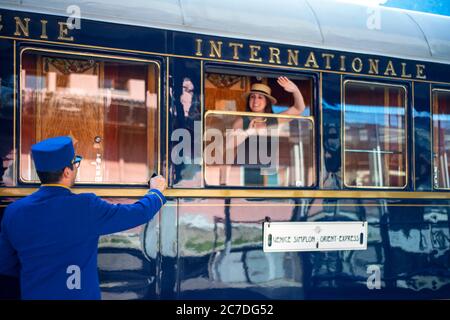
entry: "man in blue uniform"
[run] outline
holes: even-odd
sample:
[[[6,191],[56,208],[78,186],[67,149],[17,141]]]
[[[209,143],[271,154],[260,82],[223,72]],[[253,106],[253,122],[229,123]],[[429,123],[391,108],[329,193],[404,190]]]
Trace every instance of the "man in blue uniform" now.
[[[42,184],[38,191],[7,206],[2,222],[0,237],[0,274],[20,277],[22,299],[101,299],[97,269],[97,249],[99,236],[129,229],[148,222],[167,201],[162,193],[165,187],[165,179],[159,175],[150,180],[150,191],[136,203],[127,205],[107,203],[93,193],[75,194],[69,189],[74,184],[81,157],[75,156],[72,140],[68,137],[55,137],[40,142],[32,146],[32,154],[37,172]]]

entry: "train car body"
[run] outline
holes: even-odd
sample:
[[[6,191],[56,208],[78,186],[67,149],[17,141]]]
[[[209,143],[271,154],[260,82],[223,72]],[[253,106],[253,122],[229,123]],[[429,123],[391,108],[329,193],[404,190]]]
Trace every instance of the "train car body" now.
[[[68,1],[3,1],[0,7],[0,155],[4,163],[0,173],[0,213],[10,203],[35,191],[39,185],[30,155],[30,144],[53,135],[71,135],[77,143],[77,152],[85,156],[74,192],[93,192],[113,203],[131,203],[146,193],[146,182],[154,171],[168,178],[167,204],[153,221],[131,230],[102,237],[99,243],[98,265],[103,299],[399,299],[450,298],[450,185],[448,155],[450,151],[450,53],[449,18],[394,9],[372,8],[333,1],[227,1],[223,3],[199,1],[149,1],[135,6],[117,1],[81,1],[75,7]],[[253,117],[244,108],[242,96],[254,82],[264,81],[279,100],[274,112],[290,105],[289,95],[276,86],[275,78],[286,75],[300,87],[307,107],[303,115],[291,118],[285,136],[278,136],[281,148],[275,172],[259,167],[256,176],[240,165],[220,166],[206,162],[209,143],[207,129],[223,132],[236,117]],[[367,250],[264,253],[262,246],[262,223],[266,220],[290,222],[331,222],[368,221]],[[17,281],[2,276],[2,296],[18,298]],[[271,115],[280,123],[281,115]]]

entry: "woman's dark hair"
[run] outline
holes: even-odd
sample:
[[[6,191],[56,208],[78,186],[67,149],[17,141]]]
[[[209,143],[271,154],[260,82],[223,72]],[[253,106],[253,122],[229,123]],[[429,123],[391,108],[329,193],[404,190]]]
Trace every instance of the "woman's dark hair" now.
[[[51,184],[58,183],[61,179],[65,168],[62,168],[64,169],[58,171],[52,172],[45,172],[37,171],[37,174],[42,184]],[[73,165],[66,166],[72,170],[73,170]]]

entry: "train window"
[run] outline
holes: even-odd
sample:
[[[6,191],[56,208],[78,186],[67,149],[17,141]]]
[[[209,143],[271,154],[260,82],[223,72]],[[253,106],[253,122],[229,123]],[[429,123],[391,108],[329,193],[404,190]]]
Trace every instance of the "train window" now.
[[[115,60],[100,56],[67,54],[62,52],[47,52],[31,50],[26,50],[22,53],[20,86],[21,92],[21,110],[20,177],[23,182],[38,182],[30,151],[31,145],[49,137],[65,135],[72,137],[76,152],[84,157],[78,170],[77,182],[91,184],[146,184],[150,173],[157,170],[157,160],[158,123],[157,119],[159,80],[159,66],[154,62],[128,59]]]
[[[406,168],[407,164],[406,125],[406,91],[404,87],[399,86],[351,81],[347,81],[344,85],[344,110],[343,114],[344,120],[344,182],[347,187],[403,188],[407,185]]]
[[[261,83],[268,86],[271,90],[271,95],[276,99],[276,103],[272,105],[272,112],[276,114],[285,112],[288,108],[294,104],[294,99],[293,95],[283,89],[277,82],[277,77],[270,75],[262,75],[260,76],[239,71],[239,72],[222,73],[214,72],[207,72],[205,79],[205,104],[206,110],[240,111],[242,112],[249,111],[246,105],[247,102],[245,93],[250,91],[253,84],[257,83]],[[310,77],[297,77],[294,78],[288,77],[299,89],[304,100],[305,108],[301,115],[306,116],[312,116],[313,90],[313,79]]]
[[[296,110],[291,108],[295,103],[293,96],[279,85],[276,77],[210,72],[206,74],[205,93],[205,105],[207,111],[205,115],[204,156],[204,172],[205,184],[209,186],[270,187],[312,187],[315,183],[315,170],[314,125],[311,113],[313,80],[309,78],[290,79],[301,91],[304,100],[305,110],[296,114]],[[255,111],[250,109],[248,102],[250,89],[254,91],[261,88],[253,84],[263,84],[262,90],[265,94],[268,86],[271,90],[270,95],[274,101],[270,110]]]
[[[314,151],[313,120],[309,117],[255,114],[246,112],[208,111],[205,117],[205,147],[204,151],[205,179],[206,184],[212,186],[273,187],[311,187],[314,183]],[[243,123],[242,129],[236,124]]]
[[[433,90],[433,144],[434,166],[434,184],[435,188],[446,189],[450,189],[450,178],[449,174],[450,168],[450,90]]]

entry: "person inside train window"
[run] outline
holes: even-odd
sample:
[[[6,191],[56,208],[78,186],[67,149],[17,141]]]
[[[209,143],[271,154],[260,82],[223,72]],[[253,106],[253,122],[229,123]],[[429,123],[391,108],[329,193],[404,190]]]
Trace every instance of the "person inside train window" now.
[[[249,91],[244,94],[246,101],[246,112],[274,114],[273,107],[278,101],[271,94],[272,91],[270,87],[262,83],[254,83]],[[244,116],[246,117],[239,117],[234,121],[232,135],[238,134],[243,132],[245,136],[254,135],[269,128],[275,128],[280,124],[290,120],[271,117],[260,116],[254,117]],[[277,78],[277,83],[287,92],[292,94],[294,99],[294,104],[283,111],[279,112],[279,114],[298,116],[302,115],[305,109],[305,104],[303,96],[297,85],[286,77],[282,76]],[[245,143],[246,157],[246,169],[244,172],[244,181],[245,185],[259,185],[263,184],[263,177],[261,171],[260,164],[250,165],[248,159],[250,153],[259,151],[257,150],[252,150],[247,137],[245,140],[240,139],[240,143]],[[267,144],[270,149],[271,141],[269,136],[267,140]],[[273,150],[268,150],[268,155],[272,156]],[[256,146],[261,147],[258,141]]]
[[[254,83],[251,87],[250,91],[244,94],[246,101],[246,112],[269,113],[274,113],[272,106],[276,104],[277,100],[271,95],[271,88],[264,84],[260,83]],[[290,107],[280,113],[280,114],[293,115],[297,116],[301,115],[305,109],[305,104],[303,96],[297,85],[286,77],[281,76],[277,79],[277,83],[287,92],[292,93],[294,100],[294,104]],[[242,129],[246,130],[252,128],[256,129],[260,128],[264,128],[271,124],[276,122],[276,118],[271,118],[255,117],[250,121],[247,116],[246,118],[238,118],[233,125],[233,129]]]

